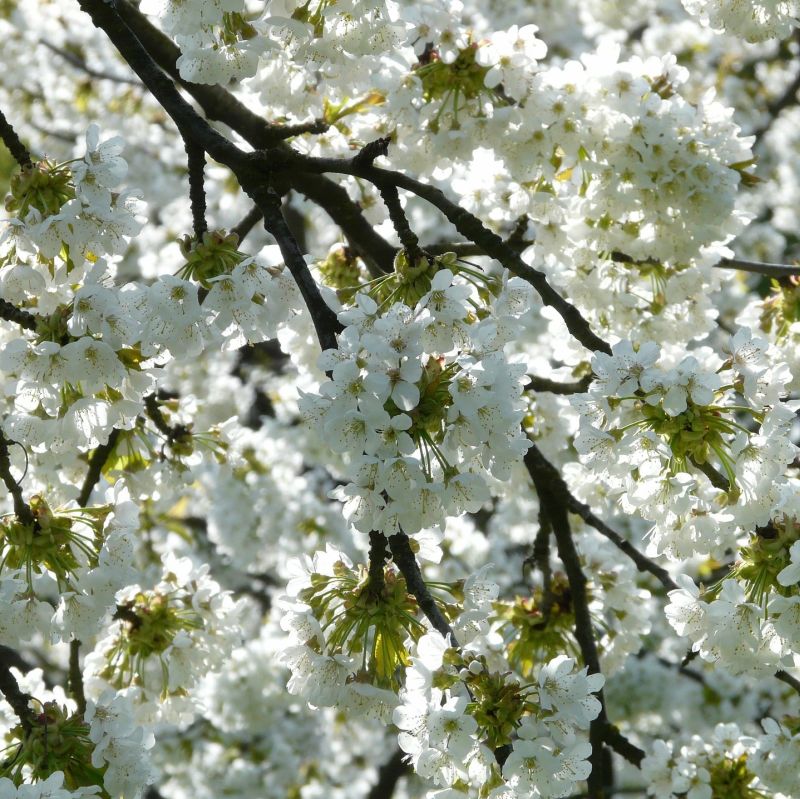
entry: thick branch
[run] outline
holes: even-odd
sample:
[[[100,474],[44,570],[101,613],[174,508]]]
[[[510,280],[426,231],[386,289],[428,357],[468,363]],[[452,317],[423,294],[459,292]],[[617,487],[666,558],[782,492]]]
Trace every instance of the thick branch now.
[[[551,287],[545,275],[524,262],[517,251],[489,229],[476,217],[447,198],[441,190],[398,172],[381,168],[357,159],[315,158],[294,153],[278,152],[273,150],[261,155],[261,159],[266,157],[272,169],[287,169],[322,173],[327,172],[353,175],[371,181],[379,190],[386,185],[407,190],[434,205],[456,228],[461,235],[477,244],[491,257],[499,261],[505,268],[529,282],[539,294],[544,304],[553,306],[564,320],[569,332],[587,348],[593,351],[611,352],[610,346],[593,333],[588,323],[576,308]]]
[[[282,174],[274,176],[276,185],[288,178],[289,185],[313,202],[320,206],[345,235],[350,247],[365,263],[372,276],[376,277],[393,271],[395,248],[379,234],[365,218],[360,208],[350,197],[346,189],[329,179],[317,174],[301,173],[288,175]]]
[[[378,777],[376,782],[367,794],[366,799],[390,799],[394,791],[399,780],[410,771],[409,765],[404,762],[404,752],[397,748],[388,761],[381,765],[378,771]]]
[[[584,662],[590,674],[601,673],[586,591],[586,580],[573,541],[566,508],[551,490],[551,475],[534,460],[525,459],[537,493],[542,511],[548,518],[555,537],[559,556],[562,561],[568,579],[575,618],[575,636],[580,648]],[[592,752],[590,759],[592,770],[588,780],[589,793],[600,798],[604,796],[606,787],[613,785],[613,774],[603,747],[603,732],[607,719],[602,691],[597,691],[602,707],[597,717],[591,722],[589,736]]]
[[[0,137],[14,158],[21,167],[25,167],[31,165],[32,161],[31,155],[14,130],[2,112],[0,110]]]
[[[0,298],[0,318],[14,323],[25,329],[35,332],[37,329],[37,319],[36,315],[25,310],[18,308],[11,303],[5,300]]]
[[[31,696],[22,692],[16,680],[8,667],[4,664],[0,664],[0,691],[20,721],[25,731],[29,731],[32,725],[33,713],[28,706]]]
[[[104,30],[114,44],[176,124],[184,140],[200,148],[233,171],[245,191],[254,201],[264,217],[264,226],[277,240],[285,262],[296,282],[311,314],[322,349],[336,347],[335,335],[341,328],[336,316],[324,302],[306,264],[301,252],[280,211],[280,197],[267,183],[268,174],[262,161],[258,163],[212,128],[181,96],[172,82],[156,64],[118,14],[101,0],[79,0],[80,5],[91,17],[95,25]]]
[[[268,147],[280,142],[285,136],[286,126],[273,123],[249,110],[242,102],[222,86],[190,83],[181,79],[176,63],[182,53],[171,39],[159,30],[128,0],[116,0],[117,13],[157,64],[174,80],[180,84],[200,105],[207,119],[222,122],[235,130],[254,147]]]
[[[214,158],[236,171],[245,168],[245,154],[208,124],[179,93],[173,83],[154,62],[135,34],[125,23],[116,10],[116,6],[111,6],[102,0],[78,0],[80,6],[90,16],[95,27],[103,30],[124,58],[175,123],[185,140],[190,140]]]
[[[291,152],[283,141],[289,127],[272,123],[251,111],[222,86],[193,84],[182,80],[175,65],[181,54],[175,43],[156,28],[128,0],[118,0],[117,7],[120,15],[159,66],[188,92],[200,106],[207,119],[222,121],[256,149],[277,145],[277,150]],[[280,176],[286,185],[285,189],[276,180],[275,187],[282,193],[293,188],[321,207],[342,230],[354,251],[360,256],[375,275],[392,270],[394,248],[378,234],[365,218],[359,206],[349,196],[346,190],[333,181],[320,175],[308,173],[286,174]]]
[[[325,303],[313,278],[304,257],[281,212],[279,195],[261,180],[241,176],[242,187],[254,201],[263,215],[265,228],[275,239],[281,251],[285,263],[296,282],[311,315],[320,345],[323,350],[337,348],[336,334],[343,329],[335,314]]]
[[[206,213],[206,198],[204,184],[205,153],[202,148],[191,141],[185,139],[184,144],[187,155],[188,165],[189,194],[193,223],[194,238],[199,242],[207,230]]]

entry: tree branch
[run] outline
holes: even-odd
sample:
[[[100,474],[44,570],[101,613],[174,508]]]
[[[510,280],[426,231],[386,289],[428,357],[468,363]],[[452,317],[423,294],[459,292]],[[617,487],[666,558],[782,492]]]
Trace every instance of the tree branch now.
[[[14,323],[25,329],[36,332],[38,327],[38,320],[36,315],[25,310],[18,308],[11,303],[4,299],[0,298],[0,318]]]
[[[580,648],[584,662],[590,674],[601,673],[586,593],[586,582],[573,541],[566,508],[551,490],[552,476],[535,459],[525,459],[538,496],[541,510],[548,517],[557,545],[557,549],[568,579],[575,618],[575,628],[574,633]],[[598,690],[597,695],[601,703],[599,715],[590,722],[589,738],[592,750],[589,760],[592,767],[588,780],[589,794],[600,799],[605,796],[606,787],[614,785],[612,766],[603,745],[603,732],[607,722],[603,692]]]
[[[278,151],[292,152],[284,142],[286,127],[273,123],[252,112],[233,95],[221,86],[194,84],[182,80],[175,65],[181,53],[172,40],[156,28],[127,0],[117,0],[117,11],[157,64],[186,90],[200,106],[207,119],[222,121],[255,148],[277,147]],[[360,208],[350,197],[345,189],[333,181],[320,175],[308,173],[285,174],[280,177],[285,184],[285,188],[276,181],[275,188],[281,193],[293,188],[321,207],[342,230],[354,251],[363,259],[374,276],[393,271],[394,248],[374,230],[364,217]]]
[[[2,663],[0,666],[0,691],[18,718],[26,734],[32,728],[33,714],[28,704],[32,697],[28,694],[22,692],[15,678],[6,664]]]
[[[162,412],[155,394],[151,393],[144,397],[145,412],[156,428],[160,432],[166,437],[169,443],[181,438],[190,432],[189,428],[184,424],[180,424],[172,426],[168,424]]]
[[[388,543],[385,535],[381,531],[374,530],[369,533],[369,537],[370,545],[369,549],[368,582],[368,589],[371,594],[375,596],[379,595],[383,590],[385,582],[384,571],[384,566],[387,554],[387,547]]]
[[[715,264],[713,268],[736,270],[778,278],[794,276],[800,274],[800,266],[756,262],[735,258],[724,258]],[[611,253],[611,260],[618,263],[626,263],[641,266],[659,266],[660,262],[653,259],[636,260],[622,252],[616,251]]]
[[[297,284],[310,313],[322,350],[337,349],[336,335],[343,329],[335,314],[324,301],[295,239],[288,227],[281,211],[279,195],[265,183],[257,178],[240,176],[242,187],[254,201],[263,215],[265,229],[274,237],[281,251],[285,263]]]
[[[725,258],[715,265],[716,268],[728,269],[763,275],[776,278],[782,278],[796,276],[800,275],[800,266],[756,262],[734,258],[729,259]]]
[[[406,581],[408,589],[416,598],[420,608],[436,630],[446,638],[449,636],[451,646],[460,647],[452,630],[429,591],[424,581],[415,555],[411,549],[408,536],[403,531],[389,537],[389,543],[393,559]]]
[[[0,430],[0,477],[8,490],[12,497],[15,514],[22,524],[35,527],[36,521],[29,505],[25,502],[20,484],[14,478],[10,470],[10,458],[8,448],[9,441],[5,438],[4,434]]]
[[[523,391],[531,391],[544,392],[562,395],[566,395],[585,392],[589,387],[593,379],[593,375],[588,375],[579,381],[568,383],[551,380],[552,379],[528,375],[528,382],[523,386]]]
[[[800,680],[789,674],[786,671],[780,670],[773,675],[778,679],[791,687],[800,695]]]
[[[109,434],[107,442],[97,447],[92,453],[89,459],[89,467],[87,472],[78,497],[77,502],[80,507],[86,507],[88,503],[94,488],[100,480],[103,468],[110,454],[115,447],[120,434],[120,430],[114,427]]]
[[[610,346],[595,334],[577,308],[566,300],[551,287],[545,275],[524,262],[515,249],[486,227],[481,220],[448,199],[440,189],[398,172],[381,168],[357,159],[316,158],[292,152],[271,150],[258,154],[262,161],[266,160],[275,171],[287,169],[321,173],[328,172],[353,175],[371,181],[379,190],[387,185],[407,190],[432,204],[453,224],[461,235],[477,244],[491,257],[499,261],[505,268],[529,282],[539,294],[544,304],[552,306],[562,316],[570,333],[589,350],[611,353]]]
[[[549,519],[556,542],[558,552],[568,579],[575,616],[575,635],[585,664],[590,674],[601,672],[586,590],[586,581],[574,543],[568,517],[568,509],[559,483],[560,475],[544,459],[533,445],[524,458],[539,499],[540,506]],[[592,747],[591,763],[593,768],[588,780],[589,794],[602,799],[613,786],[613,772],[611,760],[604,752],[604,743],[638,767],[645,755],[644,751],[635,746],[610,723],[607,717],[604,695],[602,689],[596,693],[601,704],[600,714],[591,722],[589,736]]]
[[[58,55],[71,65],[79,69],[89,76],[96,78],[129,85],[142,86],[139,80],[125,76],[120,76],[93,69],[81,58],[74,54],[51,43],[44,39],[38,41],[45,47]]]
[[[32,165],[32,160],[31,155],[16,133],[11,125],[6,118],[0,109],[0,137],[20,167],[26,167]]]
[[[419,239],[411,229],[404,211],[402,207],[396,187],[389,185],[384,185],[378,188],[389,213],[390,219],[412,266],[425,256],[419,246]]]
[[[555,467],[546,459],[533,441],[532,445],[524,457],[524,461],[531,476],[534,470],[541,474],[543,479],[547,480],[548,490],[555,499],[608,539],[631,559],[639,571],[649,573],[656,577],[666,590],[674,590],[678,588],[677,584],[673,581],[668,572],[638,550],[630,543],[593,513],[589,506],[581,502],[571,494],[567,485]]]
[[[398,748],[386,762],[379,767],[377,780],[368,793],[365,799],[390,799],[395,789],[398,782],[402,777],[410,772],[408,764],[404,762],[405,753]]]
[[[289,175],[282,173],[273,177],[277,188],[284,179],[292,187],[308,199],[321,207],[336,225],[340,227],[348,242],[350,249],[363,260],[372,276],[376,277],[392,272],[395,253],[395,248],[379,234],[365,218],[360,207],[351,199],[346,189],[335,182],[320,175],[308,173],[298,173]]]
[[[82,715],[86,712],[86,701],[81,667],[80,666],[80,650],[81,642],[73,639],[70,643],[69,666],[68,682],[70,693],[76,703],[78,712]]]
[[[203,235],[208,230],[206,219],[206,199],[204,185],[205,151],[190,140],[184,140],[184,146],[187,154],[188,166],[189,195],[193,222],[193,230],[195,239],[199,244]]]
[[[262,214],[260,209],[254,205],[248,212],[229,232],[236,234],[240,244],[253,228],[262,218]]]
[[[112,7],[103,0],[78,0],[80,6],[90,17],[94,25],[105,32],[113,44],[175,123],[184,139],[191,141],[217,160],[236,171],[244,169],[247,165],[246,154],[210,126],[179,93],[173,83],[155,63],[132,30],[128,26],[116,9],[116,4]]]
[[[342,328],[335,315],[323,300],[294,238],[288,228],[280,210],[280,197],[269,185],[269,164],[264,164],[263,159],[256,161],[212,128],[181,96],[172,82],[155,63],[139,41],[117,13],[102,0],[79,0],[82,9],[90,15],[95,26],[104,30],[114,44],[176,124],[184,140],[202,149],[234,172],[242,187],[263,214],[265,227],[277,240],[285,262],[296,282],[310,312],[322,350],[337,346],[335,336]]]
[[[795,76],[795,77],[779,96],[769,103],[766,110],[768,117],[765,123],[753,132],[757,145],[763,138],[782,111],[796,104],[800,87],[800,69]],[[794,37],[796,42],[800,43],[800,32],[796,31]]]

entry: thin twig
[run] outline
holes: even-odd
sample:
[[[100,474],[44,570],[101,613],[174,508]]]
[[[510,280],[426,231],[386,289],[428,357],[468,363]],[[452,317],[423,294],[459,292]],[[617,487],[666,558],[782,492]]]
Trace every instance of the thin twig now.
[[[585,392],[589,387],[593,379],[593,375],[588,375],[580,380],[568,383],[551,380],[552,379],[528,375],[527,382],[523,387],[523,391],[534,391],[551,393],[561,395],[565,395]]]
[[[89,459],[89,467],[87,472],[78,497],[77,502],[80,507],[86,507],[88,503],[94,488],[100,479],[103,468],[110,454],[116,445],[121,431],[115,427],[110,433],[107,442],[98,446],[92,453]]]
[[[391,136],[386,136],[368,143],[360,149],[360,151],[353,157],[353,161],[361,166],[372,165],[377,158],[388,154],[388,148],[391,141]]]
[[[119,14],[116,5],[111,6],[103,0],[79,0],[79,5],[91,18],[94,25],[104,31],[116,48],[175,123],[184,139],[191,141],[217,160],[233,169],[242,169],[248,166],[246,154],[213,128],[194,109],[180,94],[173,83],[155,63],[134,33]]]
[[[486,256],[487,254],[481,247],[472,242],[439,242],[429,245],[425,245],[424,248],[430,255],[441,255],[448,252],[453,252],[460,258]],[[508,244],[520,252],[535,243],[533,240],[521,239],[523,240],[514,240],[513,235],[506,240]]]
[[[546,459],[533,441],[524,459],[529,472],[536,470],[545,476],[548,482],[549,490],[557,500],[609,540],[632,560],[639,571],[649,573],[656,577],[666,590],[674,590],[679,587],[672,579],[668,572],[642,553],[608,525],[595,515],[589,506],[581,502],[571,494],[566,483],[553,465]]]
[[[58,55],[71,65],[79,69],[89,76],[100,79],[107,80],[114,82],[137,86],[141,86],[141,82],[136,79],[125,76],[116,75],[95,69],[91,67],[82,59],[78,56],[43,39],[38,41],[47,48]]]
[[[291,232],[281,212],[280,198],[276,192],[267,185],[257,179],[241,176],[242,187],[254,201],[263,215],[265,228],[275,239],[281,251],[285,263],[297,284],[306,305],[310,313],[322,350],[338,348],[336,336],[343,328],[336,315],[325,302],[294,237]]]
[[[275,141],[282,141],[299,135],[308,134],[321,134],[326,132],[330,129],[331,124],[322,119],[316,119],[305,122],[293,123],[271,123],[272,127],[271,134]]]
[[[84,690],[82,671],[80,665],[80,650],[81,642],[78,640],[71,640],[70,645],[68,686],[72,697],[76,703],[78,712],[82,715],[86,712],[86,700]]]
[[[756,262],[735,258],[727,259],[722,260],[715,265],[716,268],[728,269],[742,271],[777,278],[782,278],[796,276],[800,275],[800,265],[790,265]]]
[[[8,490],[12,497],[15,514],[21,523],[28,526],[35,526],[36,522],[30,506],[25,502],[20,484],[15,479],[11,473],[10,466],[10,458],[8,448],[9,441],[5,437],[0,431],[0,477]]]
[[[255,226],[262,218],[262,212],[255,204],[248,212],[230,231],[230,233],[236,234],[238,238],[238,242],[241,243]]]
[[[409,591],[415,597],[420,608],[432,625],[442,636],[450,638],[450,645],[457,648],[459,646],[452,629],[440,610],[425,583],[414,553],[411,548],[408,536],[403,531],[389,537],[389,544],[394,562],[404,577]]]
[[[593,513],[589,507],[570,494],[568,498],[568,506],[571,511],[582,518],[585,522],[599,532],[616,546],[633,561],[639,571],[645,573],[649,573],[656,577],[667,591],[675,590],[680,587],[673,581],[668,572],[638,550],[630,543]]]
[[[794,276],[800,274],[800,266],[756,262],[737,258],[724,258],[715,264],[713,268],[741,271],[779,278]],[[620,251],[611,252],[611,258],[614,262],[639,266],[661,266],[660,262],[654,259],[645,259],[637,260]]]
[[[390,219],[413,268],[424,256],[419,246],[419,239],[412,230],[401,204],[396,186],[384,185],[378,188],[388,211]]]

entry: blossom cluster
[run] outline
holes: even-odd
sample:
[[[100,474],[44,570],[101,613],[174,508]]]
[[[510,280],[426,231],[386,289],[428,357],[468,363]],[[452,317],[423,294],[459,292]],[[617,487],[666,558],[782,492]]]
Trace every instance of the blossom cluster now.
[[[351,481],[336,492],[345,502],[345,516],[358,530],[415,533],[424,528],[442,525],[446,517],[479,510],[489,498],[492,482],[504,479],[528,447],[520,427],[524,406],[521,400],[524,366],[507,361],[503,350],[516,318],[528,308],[530,289],[521,279],[505,279],[488,302],[480,302],[473,272],[457,266],[453,255],[429,261],[424,255],[418,265],[397,264],[397,287],[388,279],[377,284],[378,300],[366,293],[357,293],[353,307],[338,314],[345,327],[336,350],[323,352],[318,366],[332,375],[316,395],[304,395],[300,406],[306,418],[318,423],[331,448],[348,456],[347,471]],[[453,263],[461,277],[444,266]]]
[[[625,511],[636,513],[653,523],[648,550],[681,559],[696,553],[717,556],[737,543],[738,538],[777,516],[795,514],[796,480],[785,475],[785,467],[795,458],[796,448],[789,437],[794,414],[780,399],[789,376],[786,366],[767,357],[767,342],[742,329],[731,340],[726,361],[707,348],[699,348],[675,362],[652,341],[637,348],[627,341],[615,345],[612,355],[596,354],[592,360],[596,378],[586,395],[576,395],[573,401],[582,418],[575,444],[583,463],[603,480]]]

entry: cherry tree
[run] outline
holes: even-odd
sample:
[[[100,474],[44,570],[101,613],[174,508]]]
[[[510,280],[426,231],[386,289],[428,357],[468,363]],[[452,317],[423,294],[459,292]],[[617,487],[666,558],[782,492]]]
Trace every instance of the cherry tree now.
[[[0,0],[0,131],[6,215],[0,230],[0,566],[0,798],[7,799],[345,798],[505,799],[634,796],[668,799],[789,799],[800,796],[800,469],[796,416],[800,403],[800,39],[797,1],[442,0]]]

